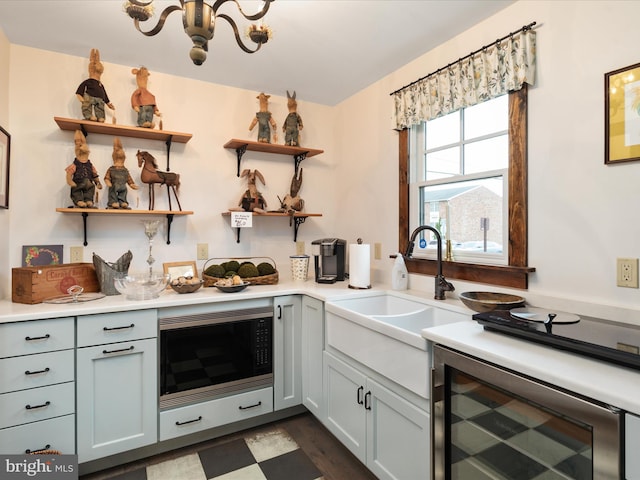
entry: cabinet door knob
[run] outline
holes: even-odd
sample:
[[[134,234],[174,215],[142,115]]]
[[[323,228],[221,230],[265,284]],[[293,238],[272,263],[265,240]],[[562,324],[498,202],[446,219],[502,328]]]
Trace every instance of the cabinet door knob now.
[[[132,324],[123,326],[115,327],[103,327],[103,331],[112,331],[126,329],[134,328],[135,324],[133,322]]]
[[[366,411],[367,410],[371,410],[371,393],[369,390],[365,395],[364,402]]]
[[[365,387],[361,386],[357,389],[357,403],[360,405],[364,404],[363,403],[362,395],[364,388]]]
[[[50,369],[51,368],[47,367],[45,369],[37,371],[28,371],[30,370],[25,371],[25,375],[34,375],[39,374],[46,373],[50,371]]]
[[[199,416],[198,418],[182,422],[178,421],[175,422],[176,425],[179,426],[185,425],[197,422],[202,420],[202,416]]]
[[[113,350],[103,350],[102,354],[109,354],[120,353],[134,350],[134,346],[129,346],[131,347]]]
[[[45,340],[49,338],[50,338],[50,334],[45,334],[45,335],[37,337],[31,337],[29,336],[25,337],[25,341],[30,341]]]

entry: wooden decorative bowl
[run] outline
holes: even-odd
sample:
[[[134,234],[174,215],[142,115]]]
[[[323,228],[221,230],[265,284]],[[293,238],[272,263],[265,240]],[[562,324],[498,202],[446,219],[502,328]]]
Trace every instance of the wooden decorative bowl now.
[[[493,292],[464,292],[459,295],[460,300],[469,308],[479,313],[492,311],[495,310],[509,310],[513,308],[524,306],[525,299],[521,296],[509,294]]]

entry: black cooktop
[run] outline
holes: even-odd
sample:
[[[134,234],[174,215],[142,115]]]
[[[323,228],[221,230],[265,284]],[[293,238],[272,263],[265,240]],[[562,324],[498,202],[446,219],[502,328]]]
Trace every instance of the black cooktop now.
[[[548,324],[513,318],[509,311],[496,311],[474,314],[472,318],[482,325],[485,330],[498,332],[522,338],[588,356],[588,357],[606,361],[640,370],[640,327],[587,317],[581,317],[577,323],[569,324]]]

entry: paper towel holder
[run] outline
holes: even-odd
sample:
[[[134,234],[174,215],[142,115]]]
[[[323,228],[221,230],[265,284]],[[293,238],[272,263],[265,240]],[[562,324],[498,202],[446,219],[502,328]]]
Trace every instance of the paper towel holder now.
[[[370,284],[367,286],[354,286],[350,284],[349,283],[348,288],[353,289],[372,289],[371,284]],[[356,241],[357,245],[361,245],[363,242],[362,238],[358,238]],[[351,267],[351,259],[349,259],[349,263]],[[351,275],[349,275],[350,280],[351,279]],[[351,274],[351,271],[348,273]]]

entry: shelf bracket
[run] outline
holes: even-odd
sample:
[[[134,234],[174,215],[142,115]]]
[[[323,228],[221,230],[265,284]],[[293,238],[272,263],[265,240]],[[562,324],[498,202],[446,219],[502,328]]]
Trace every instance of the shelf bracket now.
[[[299,154],[294,155],[295,169],[295,174],[297,174],[299,167],[301,162],[306,159],[307,153],[308,152],[304,152]]]
[[[237,157],[237,176],[240,177],[240,166],[242,157],[246,151],[247,149],[247,145],[245,144],[235,149]]]
[[[293,217],[294,227],[294,242],[298,241],[297,240],[298,230],[300,225],[305,222],[307,217]]]
[[[83,245],[86,246],[88,245],[87,236],[87,221],[88,213],[86,212],[82,212],[83,225],[84,237],[83,241]]]
[[[236,229],[236,243],[240,243],[240,234],[241,228],[239,227],[237,228]]]
[[[85,138],[88,136],[88,133],[84,125],[85,124],[80,124],[80,128]]]
[[[167,245],[170,245],[171,241],[170,240],[171,226],[174,218],[174,214],[170,214],[170,213],[166,215],[167,219],[167,242],[166,240]]]
[[[169,135],[165,143],[166,144],[167,152],[167,166],[166,170],[170,172],[170,152],[172,143],[173,135]]]

